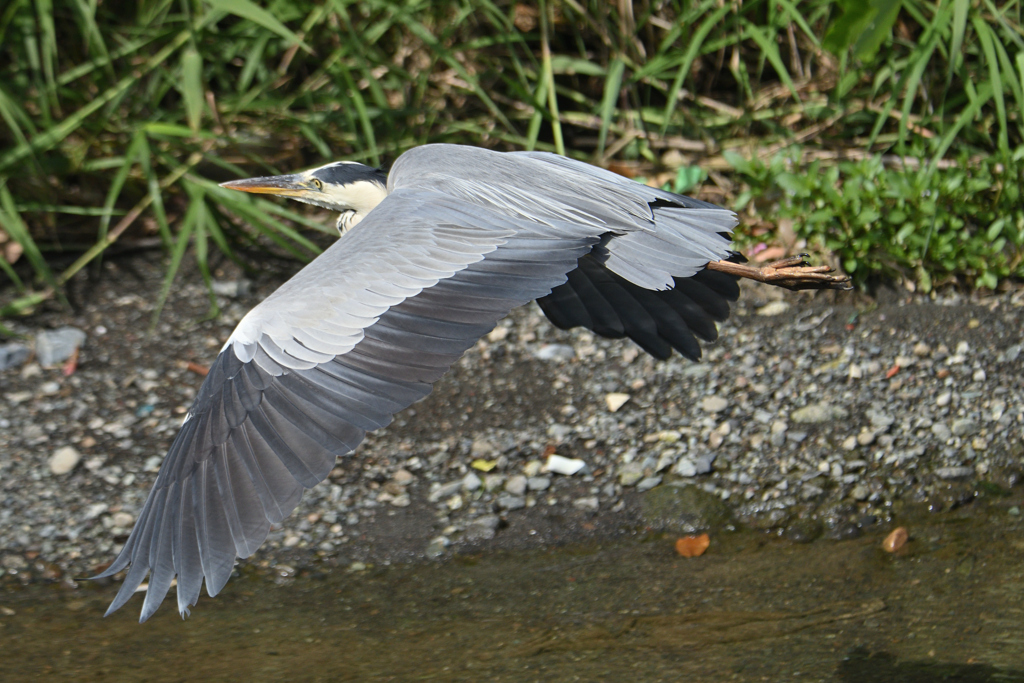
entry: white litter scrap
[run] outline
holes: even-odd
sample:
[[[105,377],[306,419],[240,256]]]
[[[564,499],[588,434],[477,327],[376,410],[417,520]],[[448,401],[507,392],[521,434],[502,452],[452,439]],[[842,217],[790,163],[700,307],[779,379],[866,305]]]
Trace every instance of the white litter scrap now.
[[[610,412],[616,412],[626,403],[631,399],[630,395],[623,393],[610,393],[605,396],[606,403]]]
[[[574,475],[583,469],[586,465],[585,460],[569,458],[555,454],[551,454],[548,458],[544,468],[546,472],[551,472],[568,476]]]

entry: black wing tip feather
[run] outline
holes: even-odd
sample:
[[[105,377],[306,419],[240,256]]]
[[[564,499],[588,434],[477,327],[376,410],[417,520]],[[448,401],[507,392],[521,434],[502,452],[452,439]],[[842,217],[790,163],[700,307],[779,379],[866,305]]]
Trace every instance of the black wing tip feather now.
[[[537,300],[538,305],[553,324],[561,329],[584,327],[603,337],[614,339],[628,337],[649,354],[659,360],[666,360],[674,350],[692,361],[699,361],[702,354],[697,338],[710,342],[717,338],[716,322],[723,322],[729,315],[729,304],[739,299],[738,277],[705,269],[688,278],[674,278],[676,287],[663,291],[648,290],[632,283],[605,267],[596,256],[588,255],[579,259],[578,268],[571,272],[566,283],[557,287],[549,294]],[[730,252],[727,260],[741,263],[747,261],[739,252]]]

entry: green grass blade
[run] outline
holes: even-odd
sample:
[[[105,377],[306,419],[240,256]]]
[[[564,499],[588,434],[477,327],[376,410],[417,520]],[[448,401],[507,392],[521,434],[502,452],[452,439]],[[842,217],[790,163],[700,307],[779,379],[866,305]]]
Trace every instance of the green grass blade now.
[[[937,167],[938,161],[942,159],[949,148],[952,144],[960,130],[976,117],[985,103],[993,96],[991,84],[986,82],[980,84],[977,90],[977,95],[973,100],[961,113],[953,125],[948,129],[940,140],[932,159],[931,172]]]
[[[149,331],[154,331],[160,315],[169,295],[189,242],[195,227],[198,210],[198,203],[193,200],[190,204],[185,216],[182,221],[174,248],[171,254],[171,260],[168,266],[157,302],[152,315]]]
[[[533,150],[536,148],[541,126],[543,119],[544,102],[547,100],[547,82],[545,78],[539,78],[536,84],[536,88],[533,95],[533,112],[530,119],[527,132],[527,141],[524,147],[528,150]]]
[[[57,38],[54,20],[54,11],[52,0],[33,0],[36,9],[37,19],[41,35],[40,54],[42,61],[42,66],[50,105],[54,108],[58,107],[55,63],[58,57]]]
[[[269,11],[262,8],[249,0],[205,0],[205,2],[215,9],[247,19],[269,30],[283,38],[290,44],[298,44],[304,51],[313,52],[311,48]]]
[[[664,122],[661,128],[661,135],[665,134],[677,106],[679,96],[684,80],[689,73],[695,60],[700,53],[709,34],[732,9],[731,5],[725,4],[716,10],[701,23],[697,30],[687,43],[687,48],[668,93],[664,116]],[[641,75],[637,74],[638,80]]]
[[[990,79],[990,84],[995,102],[999,124],[998,141],[999,149],[1004,153],[1009,154],[1007,117],[1004,98],[1004,87],[998,59],[993,43],[994,39],[991,30],[981,17],[975,15],[972,19],[972,24],[981,44]]]
[[[953,0],[954,7],[950,51],[949,68],[947,74],[947,87],[951,82],[955,70],[959,68],[963,61],[962,49],[967,23],[968,11],[970,7],[970,0]]]
[[[19,294],[24,293],[26,289],[23,282],[14,269],[11,264],[10,265],[1,250],[0,252],[0,268],[14,285],[16,290]]]
[[[0,227],[14,240],[21,246],[24,254],[39,277],[55,290],[58,289],[56,280],[49,266],[39,250],[37,245],[29,233],[18,211],[13,198],[7,186],[7,180],[0,177]]]
[[[212,222],[202,189],[194,186],[189,186],[188,191],[193,200],[198,205],[195,226],[194,246],[196,261],[205,284],[210,302],[210,308],[207,315],[207,319],[216,317],[220,312],[212,286],[212,278],[209,267],[209,258],[207,233],[208,225]]]
[[[564,156],[565,150],[560,118],[552,64],[552,58],[549,41],[549,30],[548,7],[546,0],[541,0],[540,7],[540,13],[542,40],[542,70],[546,85],[549,113],[551,118],[552,132],[557,153]]]
[[[795,101],[800,103],[800,96],[795,85],[790,76],[788,71],[783,62],[777,44],[769,38],[767,34],[759,27],[751,23],[746,23],[745,30],[761,49],[763,55],[771,64],[782,81],[790,91]]]
[[[1018,112],[1024,112],[1024,89],[1021,82],[1018,78],[1012,63],[1006,49],[1001,41],[996,40],[992,43],[998,55],[1001,71],[1004,75],[1003,80],[1004,85],[1010,90],[1016,103]],[[1018,52],[1018,57],[1024,57],[1024,52]],[[1020,126],[1022,122],[1018,117],[1018,125]]]
[[[625,64],[621,57],[616,57],[612,61],[606,78],[600,112],[601,124],[599,133],[598,150],[597,154],[599,159],[603,158],[608,132],[621,90]]]
[[[189,48],[182,53],[180,66],[181,70],[181,80],[179,84],[179,89],[183,98],[186,117],[189,128],[194,132],[199,131],[204,103],[204,94],[202,82],[202,59],[199,53],[194,48]]]
[[[105,239],[109,228],[114,206],[124,186],[132,167],[143,149],[145,142],[145,135],[141,129],[136,131],[131,144],[121,166],[110,185],[104,205],[98,232],[100,241]]]
[[[364,99],[348,68],[339,60],[337,66],[348,89],[351,96],[351,101],[355,108],[360,126],[363,134],[363,141],[368,148],[372,165],[377,166],[381,163],[372,121]]]
[[[922,77],[934,51],[938,43],[938,33],[933,33],[931,40],[922,48],[915,50],[916,59],[905,78],[905,84],[903,88],[903,100],[898,135],[898,147],[901,152],[905,151],[905,141],[908,128],[907,124],[910,120],[911,113]]]

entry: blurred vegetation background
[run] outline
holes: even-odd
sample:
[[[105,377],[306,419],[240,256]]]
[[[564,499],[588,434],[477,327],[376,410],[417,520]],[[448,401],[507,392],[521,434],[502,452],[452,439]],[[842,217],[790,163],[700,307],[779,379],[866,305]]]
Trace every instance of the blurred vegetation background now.
[[[992,288],[1024,275],[1024,38],[1020,0],[525,0],[316,0],[9,0],[0,11],[0,284],[0,315],[20,315],[60,294],[62,284],[109,249],[163,248],[168,253],[167,288],[188,253],[208,280],[216,259],[229,258],[251,269],[255,252],[311,258],[325,242],[302,227],[333,234],[333,221],[295,211],[289,206],[219,189],[217,181],[287,171],[342,158],[384,165],[412,146],[435,141],[557,151],[735,208],[743,215],[739,241],[755,259],[802,247],[832,257],[862,285],[878,278],[899,279],[927,290],[949,282]]]

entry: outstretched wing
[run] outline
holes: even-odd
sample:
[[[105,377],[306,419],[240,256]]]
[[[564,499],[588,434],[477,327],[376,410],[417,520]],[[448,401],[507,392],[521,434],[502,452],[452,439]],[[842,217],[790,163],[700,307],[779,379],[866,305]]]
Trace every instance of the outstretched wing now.
[[[655,209],[621,187],[605,202],[573,206],[573,193],[556,200],[533,183],[544,174],[529,166],[535,162],[521,157],[514,166],[525,180],[506,179],[517,200],[494,203],[478,197],[469,202],[459,191],[447,191],[444,183],[402,183],[357,226],[253,310],[239,324],[213,365],[162,465],[153,488],[121,553],[101,577],[129,568],[124,582],[107,614],[121,607],[151,572],[140,621],[152,616],[177,576],[178,610],[184,615],[197,600],[204,578],[211,597],[228,581],[236,557],[249,557],[266,538],[271,524],[289,515],[303,492],[326,477],[338,456],[351,452],[369,431],[387,425],[395,413],[427,395],[449,366],[514,307],[550,293],[590,253],[607,260],[616,238],[644,231],[657,235],[662,228]],[[448,179],[456,172],[482,182],[470,164],[453,172],[442,149],[437,178]],[[690,250],[721,259],[729,242],[719,237],[720,244]],[[637,252],[633,267],[646,268],[643,252]],[[678,226],[667,244],[683,241]],[[716,226],[701,231],[702,240],[715,233]],[[685,263],[675,275],[688,275]],[[500,191],[484,183],[491,196]]]

